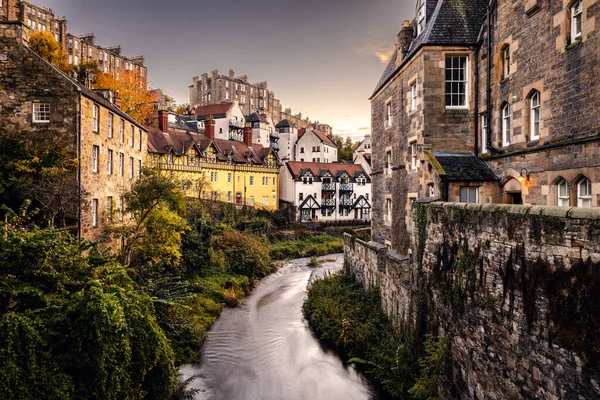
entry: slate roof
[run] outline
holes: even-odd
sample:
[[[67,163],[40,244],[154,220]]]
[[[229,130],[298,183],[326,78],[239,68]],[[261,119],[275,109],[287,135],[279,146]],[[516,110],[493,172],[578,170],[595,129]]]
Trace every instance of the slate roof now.
[[[482,182],[499,181],[499,179],[487,164],[472,153],[456,153],[434,152],[433,155],[446,174],[446,180],[450,182]]]
[[[401,56],[396,48],[381,77],[371,97],[372,99],[380,90],[422,46],[429,45],[476,45],[487,7],[487,0],[438,0],[434,10],[429,0],[427,6],[427,24],[423,32],[413,40],[409,49],[403,60],[397,60]],[[415,21],[411,24],[415,27]]]
[[[259,115],[259,114],[255,112],[246,117],[245,116],[245,121],[248,122],[267,122],[267,120],[263,117]]]
[[[292,127],[291,123],[286,119],[285,119],[281,121],[276,125],[276,128],[285,127]]]
[[[308,171],[310,171],[314,177],[323,176],[318,173],[327,169],[333,176],[338,176],[345,172],[351,177],[359,176],[357,174],[363,173],[370,183],[370,177],[359,164],[326,163],[304,162],[291,161],[285,164],[295,180],[296,179]]]
[[[175,114],[175,122],[169,122],[169,128],[173,129],[186,130],[196,133],[203,133],[203,130],[199,130],[197,122],[194,117],[185,116]]]

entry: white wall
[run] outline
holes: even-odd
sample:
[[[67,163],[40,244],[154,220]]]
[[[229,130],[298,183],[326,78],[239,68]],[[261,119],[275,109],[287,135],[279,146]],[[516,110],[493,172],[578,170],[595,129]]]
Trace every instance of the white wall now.
[[[322,142],[320,138],[311,130],[307,130],[305,134],[299,139],[296,144],[295,161],[332,163],[338,161],[337,154],[337,147],[330,146]],[[313,152],[311,149],[319,147],[319,151]],[[305,151],[302,153],[302,149]]]

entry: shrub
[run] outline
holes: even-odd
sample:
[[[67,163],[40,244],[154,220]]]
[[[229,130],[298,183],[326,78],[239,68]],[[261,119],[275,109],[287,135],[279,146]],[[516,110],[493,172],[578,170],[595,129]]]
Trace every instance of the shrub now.
[[[225,254],[230,270],[235,273],[247,276],[253,279],[261,278],[269,274],[275,270],[269,255],[269,248],[264,242],[253,236],[234,231],[226,231],[223,236],[217,238],[216,243],[217,248]]]

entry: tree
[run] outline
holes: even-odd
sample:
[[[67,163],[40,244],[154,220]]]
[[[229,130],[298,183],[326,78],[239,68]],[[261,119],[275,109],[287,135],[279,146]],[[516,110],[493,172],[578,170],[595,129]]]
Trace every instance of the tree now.
[[[51,33],[47,31],[36,31],[31,34],[29,41],[30,48],[43,58],[62,71],[70,75],[73,71],[68,62],[68,55],[66,51],[62,49],[62,48]]]
[[[190,113],[191,109],[190,105],[188,103],[185,103],[178,105],[175,110],[175,113],[181,115],[186,115]]]
[[[96,61],[83,61],[78,65],[73,68],[77,76],[77,80],[82,84],[89,87],[94,83],[97,75],[101,72]]]
[[[130,71],[123,68],[118,72],[113,74],[101,73],[96,76],[94,87],[101,89],[108,89],[118,93],[121,103],[120,108],[141,124],[147,126],[154,124],[155,114],[155,103],[158,98],[157,94],[146,88],[146,82],[144,78],[133,71]]]

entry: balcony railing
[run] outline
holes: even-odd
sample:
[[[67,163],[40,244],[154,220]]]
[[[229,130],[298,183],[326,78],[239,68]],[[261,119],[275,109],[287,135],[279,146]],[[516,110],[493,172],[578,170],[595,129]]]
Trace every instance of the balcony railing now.
[[[242,120],[238,120],[230,119],[229,122],[229,126],[232,127],[240,128],[244,128],[244,121]]]
[[[270,133],[271,140],[278,140],[279,138],[279,133],[276,131],[274,131]]]
[[[340,184],[340,191],[346,191],[353,192],[354,188],[354,185],[352,184]]]
[[[352,207],[351,206],[353,205],[353,199],[340,199],[339,202],[340,206]]]
[[[336,200],[334,199],[322,199],[321,205],[323,206],[321,207],[335,207],[336,203]]]
[[[275,141],[272,141],[271,144],[271,148],[276,151],[280,149],[279,143]]]
[[[335,192],[336,188],[335,187],[335,183],[323,183],[322,186],[322,191],[331,191]]]
[[[244,140],[243,139],[243,135],[244,134],[233,131],[230,131],[229,134],[229,140],[240,141]]]

